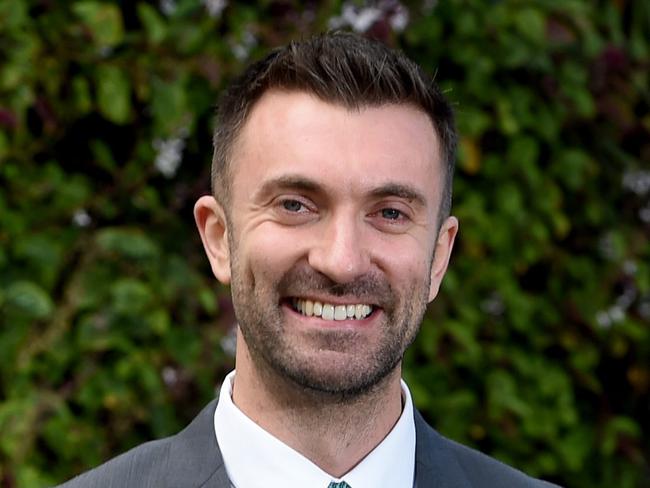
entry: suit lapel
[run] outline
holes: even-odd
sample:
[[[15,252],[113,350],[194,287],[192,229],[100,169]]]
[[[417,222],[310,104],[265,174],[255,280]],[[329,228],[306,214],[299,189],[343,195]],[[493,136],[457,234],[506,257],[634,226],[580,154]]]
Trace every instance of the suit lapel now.
[[[414,416],[416,431],[416,445],[415,488],[472,488],[456,459],[445,446],[442,437],[426,423],[419,412],[415,409]]]
[[[187,486],[188,480],[194,481],[197,488],[231,488],[231,484],[228,478],[222,456],[216,440],[213,418],[218,399],[213,399],[186,428],[175,436],[170,446],[169,458],[179,462],[176,464],[182,468],[170,474],[167,482],[167,486]]]
[[[175,436],[170,448],[170,458],[184,462],[178,463],[186,468],[172,474],[169,482],[170,486],[180,485],[191,479],[196,480],[198,488],[231,488],[219,447],[216,440],[213,421],[217,398],[205,407],[188,427]],[[441,436],[426,423],[419,412],[415,409],[414,416],[416,432],[416,445],[415,488],[471,488],[468,481],[457,461],[445,447]]]

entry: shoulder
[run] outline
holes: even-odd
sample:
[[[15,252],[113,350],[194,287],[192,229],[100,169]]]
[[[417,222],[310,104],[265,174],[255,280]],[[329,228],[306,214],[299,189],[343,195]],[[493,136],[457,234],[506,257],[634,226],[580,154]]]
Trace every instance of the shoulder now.
[[[63,484],[59,488],[87,488],[112,486],[116,487],[121,486],[164,486],[165,472],[170,461],[169,453],[174,437],[148,442],[126,452],[92,470],[82,474]]]
[[[113,487],[117,488],[140,487],[146,488],[181,487],[197,487],[228,486],[218,481],[227,481],[221,455],[217,444],[212,421],[216,404],[216,400],[207,405],[201,412],[184,430],[173,436],[140,445],[90,471],[83,474],[63,484],[59,488],[76,488]]]
[[[517,488],[549,488],[557,486],[550,483],[530,477],[522,472],[482,453],[442,436],[427,424],[417,410],[415,414],[416,434],[416,476],[418,480],[428,480],[417,484],[418,488],[425,488],[430,482],[432,486],[450,486],[468,488],[508,487]]]

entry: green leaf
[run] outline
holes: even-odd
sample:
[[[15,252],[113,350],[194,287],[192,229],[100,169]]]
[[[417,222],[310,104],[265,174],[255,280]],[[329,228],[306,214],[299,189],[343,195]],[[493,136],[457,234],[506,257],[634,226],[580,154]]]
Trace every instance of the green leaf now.
[[[183,78],[178,78],[171,81],[156,79],[153,80],[151,109],[153,114],[156,134],[162,137],[168,137],[178,132],[180,128],[184,127],[187,123],[189,112],[187,105],[187,100],[186,89]]]
[[[487,383],[490,405],[490,414],[493,419],[497,419],[509,411],[521,417],[529,416],[532,406],[526,403],[521,396],[514,378],[511,374],[503,370],[495,370],[487,374]]]
[[[537,142],[534,138],[526,136],[520,136],[512,139],[512,140],[508,148],[508,160],[513,166],[522,168],[529,179],[533,179],[531,173],[533,172],[538,173],[537,165],[539,153],[539,146]]]
[[[30,270],[34,277],[38,277],[41,284],[49,288],[53,286],[56,280],[62,261],[66,249],[63,241],[55,239],[57,238],[49,233],[35,233],[16,239],[14,250],[15,256],[22,260],[26,264],[26,268]]]
[[[104,2],[88,1],[83,1],[74,4],[72,8],[75,13],[82,21],[87,26],[96,42],[101,47],[112,47],[122,42],[124,35],[124,29],[121,11],[117,5]]]
[[[575,86],[577,87],[567,87],[565,91],[579,115],[586,118],[592,117],[595,113],[596,108],[594,100],[590,92],[586,88]]]
[[[94,159],[97,166],[110,172],[115,170],[117,166],[110,148],[102,140],[96,139],[88,142],[88,144]]]
[[[110,291],[112,302],[112,307],[114,311],[120,314],[138,316],[140,315],[150,306],[153,301],[154,294],[147,284],[139,280],[128,278],[117,280],[112,286]]]
[[[460,133],[468,137],[478,137],[489,128],[492,121],[490,117],[481,109],[474,107],[464,107],[457,112],[458,125]]]
[[[5,2],[0,2],[0,16],[3,26],[0,32],[5,29],[10,30],[19,29],[23,29],[27,23],[29,18],[29,4],[25,2],[14,2],[9,1]]]
[[[205,288],[200,288],[198,295],[199,302],[200,302],[204,310],[210,315],[215,315],[217,311],[217,298],[213,289],[203,287]]]
[[[89,84],[87,80],[80,76],[75,76],[72,81],[72,89],[74,102],[78,111],[82,114],[89,112],[92,108],[92,101]]]
[[[553,166],[553,171],[564,184],[572,191],[578,191],[584,182],[591,164],[591,158],[584,150],[576,148],[566,148],[559,156]]]
[[[588,457],[594,443],[594,432],[586,426],[580,426],[571,432],[558,443],[558,449],[562,454],[562,458],[571,471],[580,471],[584,466],[585,462]]]
[[[516,27],[522,35],[540,45],[545,41],[545,19],[543,15],[539,10],[532,8],[524,8],[515,13],[514,18]]]
[[[156,334],[162,336],[168,331],[171,325],[171,322],[169,314],[167,310],[161,308],[153,311],[146,316],[146,320],[148,328]]]
[[[612,454],[617,447],[622,437],[633,438],[638,438],[640,435],[640,428],[637,422],[633,418],[622,416],[618,416],[611,419],[605,427],[604,438],[602,442],[602,451],[606,454]]]
[[[107,228],[99,232],[96,239],[100,248],[107,252],[115,253],[118,255],[133,259],[153,259],[158,257],[159,253],[158,246],[140,230],[128,228]]]
[[[501,96],[497,101],[497,113],[500,126],[502,132],[507,135],[511,135],[516,133],[520,130],[519,124],[513,113],[511,101],[507,98]]]
[[[11,456],[17,454],[23,449],[24,441],[28,436],[32,427],[31,425],[37,415],[38,403],[38,399],[32,394],[28,397],[4,399],[0,406],[0,430],[3,434],[0,437],[0,452]]]
[[[158,13],[155,8],[148,4],[144,3],[138,3],[137,8],[138,16],[144,27],[149,41],[153,44],[158,44],[163,41],[166,35],[166,25],[162,17]]]
[[[130,118],[131,104],[131,93],[129,80],[125,72],[117,66],[108,64],[102,64],[97,69],[95,75],[95,81],[97,88],[97,101],[99,110],[108,120],[118,124],[124,124],[128,122]]]
[[[11,284],[6,290],[4,300],[6,307],[9,307],[30,318],[39,319],[47,318],[54,311],[54,305],[48,293],[35,283],[28,281],[18,281]]]

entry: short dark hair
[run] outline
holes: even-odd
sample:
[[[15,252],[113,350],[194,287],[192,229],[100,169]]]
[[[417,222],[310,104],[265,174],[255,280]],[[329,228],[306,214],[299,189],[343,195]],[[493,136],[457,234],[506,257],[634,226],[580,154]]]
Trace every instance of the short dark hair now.
[[[231,156],[233,145],[255,104],[265,92],[271,89],[306,92],[324,101],[352,109],[389,104],[409,104],[429,115],[438,136],[445,175],[444,187],[439,215],[440,221],[449,214],[451,208],[452,186],[457,138],[453,110],[431,77],[401,52],[390,48],[379,42],[346,32],[335,32],[317,36],[303,41],[294,41],[283,47],[275,49],[264,58],[250,65],[230,86],[222,95],[217,111],[212,168],[212,194],[224,205],[230,201],[230,187],[232,180]]]

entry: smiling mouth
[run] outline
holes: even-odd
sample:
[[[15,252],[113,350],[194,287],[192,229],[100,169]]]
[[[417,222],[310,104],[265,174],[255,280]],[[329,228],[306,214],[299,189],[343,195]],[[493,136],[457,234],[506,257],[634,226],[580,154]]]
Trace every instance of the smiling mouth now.
[[[374,306],[367,304],[347,304],[343,305],[337,304],[331,304],[323,302],[298,298],[294,298],[290,300],[293,310],[307,317],[320,317],[324,320],[332,320],[336,321],[351,320],[359,320],[367,318],[374,310]]]

